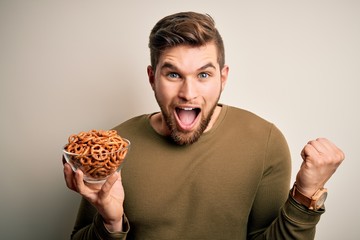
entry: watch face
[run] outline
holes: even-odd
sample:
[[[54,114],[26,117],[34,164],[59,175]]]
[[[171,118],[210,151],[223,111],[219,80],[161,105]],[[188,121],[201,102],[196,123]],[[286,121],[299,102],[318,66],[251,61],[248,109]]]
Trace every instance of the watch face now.
[[[316,209],[317,209],[321,208],[324,204],[325,201],[327,197],[327,192],[324,192],[319,198],[316,203]]]

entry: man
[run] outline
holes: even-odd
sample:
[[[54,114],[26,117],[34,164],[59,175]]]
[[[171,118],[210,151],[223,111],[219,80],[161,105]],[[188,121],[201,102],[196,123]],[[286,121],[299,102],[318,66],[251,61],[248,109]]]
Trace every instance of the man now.
[[[247,111],[218,103],[219,98],[227,80],[229,68],[225,63],[223,42],[211,16],[190,12],[184,12],[164,17],[154,27],[150,35],[151,66],[147,69],[149,81],[161,111],[136,117],[114,128],[120,135],[130,139],[132,146],[121,174],[114,174],[102,185],[84,183],[82,171],[73,172],[67,163],[63,166],[67,186],[83,196],[72,238],[78,239],[314,239],[316,225],[324,211],[324,200],[326,196],[325,184],[335,171],[344,158],[343,152],[327,139],[321,138],[308,142],[302,151],[303,163],[296,177],[296,182],[290,190],[291,161],[287,143],[280,131],[271,123]]]

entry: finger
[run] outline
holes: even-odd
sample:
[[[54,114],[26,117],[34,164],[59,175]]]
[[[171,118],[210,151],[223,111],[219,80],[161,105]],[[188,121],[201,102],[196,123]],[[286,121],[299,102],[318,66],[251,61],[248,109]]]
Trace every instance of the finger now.
[[[309,142],[308,144],[312,146],[318,153],[326,153],[328,150],[328,146],[325,139],[323,138],[318,138],[318,139],[310,141]]]
[[[119,173],[116,172],[110,176],[103,185],[100,191],[99,192],[99,197],[102,198],[106,198],[109,194],[111,189],[115,183],[119,178]]]
[[[77,191],[81,194],[84,195],[85,192],[86,194],[87,187],[84,182],[83,177],[83,172],[79,169],[77,169],[75,173],[75,182],[74,180],[76,187]]]
[[[305,148],[307,146],[304,146],[304,148],[302,150],[300,154],[303,160],[307,159],[306,158]]]
[[[319,154],[315,147],[309,142],[309,143],[305,145],[301,153],[301,155],[303,159],[304,160],[305,160],[309,157],[314,156]]]
[[[344,160],[345,156],[344,152],[334,144],[334,143],[327,139],[323,138],[320,138],[316,140],[320,142],[321,142],[323,146],[327,149],[329,153],[331,153],[335,155],[337,159],[342,160],[340,161]]]
[[[70,165],[67,162],[66,164],[65,162],[63,171],[66,184],[69,189],[76,191],[76,188],[74,182],[73,172]]]
[[[336,146],[331,142],[328,139],[324,138],[317,138],[317,139],[313,141],[314,146],[321,152],[325,153],[326,152],[330,152],[334,151],[335,148],[336,150]]]

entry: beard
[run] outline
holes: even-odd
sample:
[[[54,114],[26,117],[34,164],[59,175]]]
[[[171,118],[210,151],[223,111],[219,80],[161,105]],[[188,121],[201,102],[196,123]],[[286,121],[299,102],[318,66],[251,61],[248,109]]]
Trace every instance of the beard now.
[[[170,130],[170,137],[172,141],[179,145],[189,145],[197,141],[201,136],[207,127],[210,121],[216,106],[215,104],[207,116],[202,115],[200,121],[200,125],[193,131],[189,132],[185,132],[178,129],[176,125],[175,120],[173,116],[169,114],[166,114],[162,111],[165,121],[167,125]]]
[[[172,113],[168,112],[165,107],[161,102],[159,102],[158,98],[155,93],[156,98],[166,124],[170,132],[169,138],[175,143],[179,145],[189,145],[195,143],[201,136],[206,129],[212,117],[214,112],[217,105],[218,100],[220,96],[218,98],[215,102],[213,106],[212,105],[209,112],[206,116],[205,114],[202,110],[199,114],[201,114],[200,124],[199,125],[194,131],[188,132],[182,131],[178,129],[175,118]]]

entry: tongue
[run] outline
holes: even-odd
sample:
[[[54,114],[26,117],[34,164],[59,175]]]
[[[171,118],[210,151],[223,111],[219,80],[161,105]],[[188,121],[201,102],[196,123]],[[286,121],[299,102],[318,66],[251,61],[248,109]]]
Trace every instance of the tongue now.
[[[178,113],[179,118],[182,123],[186,125],[190,125],[194,121],[196,117],[196,113],[195,110],[179,110]]]

